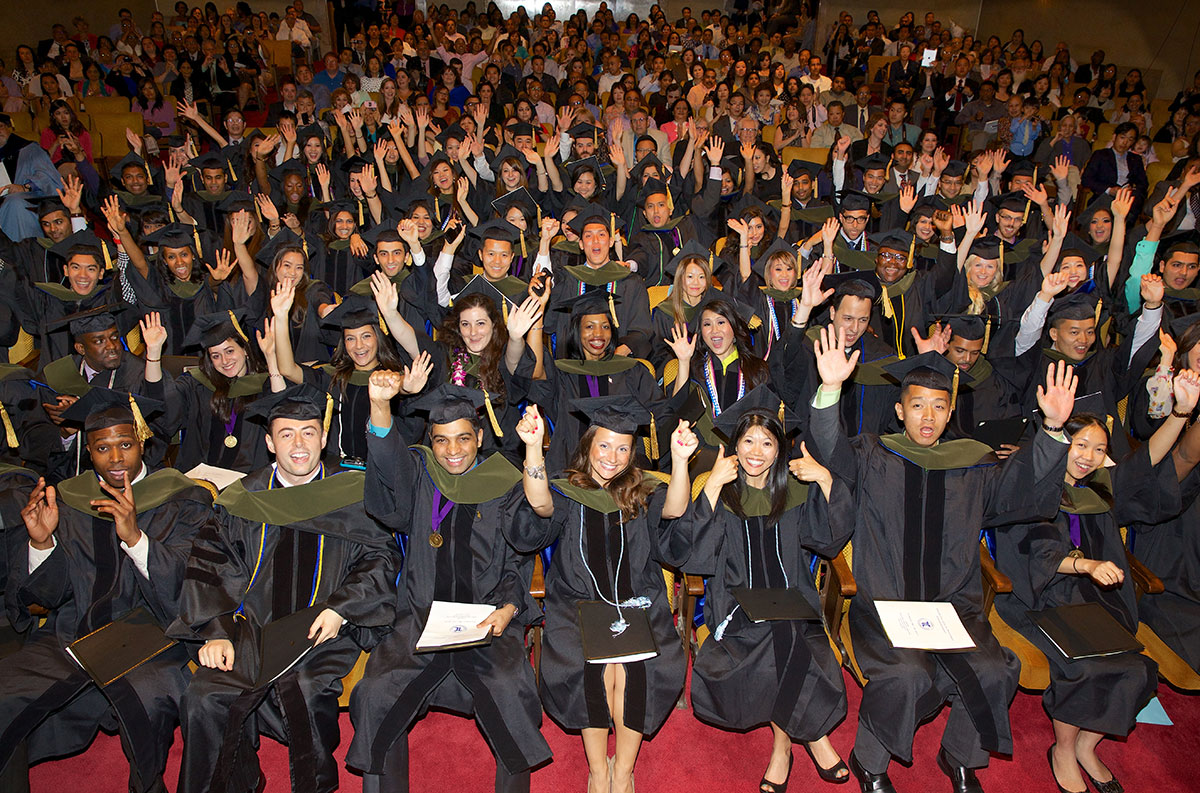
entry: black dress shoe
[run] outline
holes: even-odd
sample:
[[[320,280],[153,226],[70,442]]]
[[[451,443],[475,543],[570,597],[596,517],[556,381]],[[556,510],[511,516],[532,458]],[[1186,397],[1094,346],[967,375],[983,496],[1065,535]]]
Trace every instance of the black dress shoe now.
[[[1098,793],[1124,793],[1124,788],[1114,775],[1108,782],[1099,782],[1084,770],[1084,775]]]
[[[963,766],[952,765],[943,747],[937,755],[937,764],[940,770],[950,779],[954,793],[983,793],[982,787],[978,780],[974,770]]]
[[[865,770],[860,764],[852,750],[849,760],[849,769],[859,783],[862,793],[896,793],[896,790],[892,784],[886,772],[881,774],[873,774]]]

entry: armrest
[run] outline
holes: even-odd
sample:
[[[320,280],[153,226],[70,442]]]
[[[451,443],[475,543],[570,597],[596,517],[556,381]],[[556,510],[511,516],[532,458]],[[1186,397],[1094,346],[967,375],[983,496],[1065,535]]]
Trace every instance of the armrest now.
[[[685,574],[684,578],[686,594],[690,596],[697,597],[703,596],[704,592],[704,581],[703,577],[690,574]]]
[[[990,586],[995,593],[1012,593],[1012,583],[1010,579],[996,568],[994,561],[985,546],[981,542],[980,551],[981,567],[985,585]]]
[[[544,599],[546,594],[542,557],[539,554],[535,559],[534,570],[531,578],[530,591],[530,595],[534,598],[540,601]]]
[[[1151,571],[1135,556],[1127,550],[1126,556],[1135,585],[1145,593],[1150,594],[1158,594],[1163,592],[1165,588],[1162,580]]]
[[[838,554],[828,561],[829,569],[834,581],[839,588],[842,597],[847,598],[855,596],[857,591],[857,584],[851,569],[842,552]]]

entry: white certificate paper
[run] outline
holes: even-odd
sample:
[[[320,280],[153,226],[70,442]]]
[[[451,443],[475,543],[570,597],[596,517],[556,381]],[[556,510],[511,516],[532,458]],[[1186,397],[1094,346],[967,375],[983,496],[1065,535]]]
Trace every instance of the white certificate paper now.
[[[431,605],[430,613],[424,630],[419,638],[416,649],[419,652],[443,649],[453,649],[460,646],[484,643],[491,633],[491,627],[477,628],[478,624],[493,613],[495,607],[485,604],[460,603],[434,600]]]
[[[894,648],[933,651],[971,650],[976,646],[963,625],[952,604],[942,602],[897,601],[876,601],[875,605],[885,631]]]

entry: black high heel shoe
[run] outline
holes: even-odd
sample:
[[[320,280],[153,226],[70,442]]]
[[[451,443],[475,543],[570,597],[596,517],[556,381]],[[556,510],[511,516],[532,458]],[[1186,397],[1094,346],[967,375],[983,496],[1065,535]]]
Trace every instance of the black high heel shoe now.
[[[1100,782],[1095,779],[1081,766],[1081,770],[1083,770],[1083,774],[1087,780],[1095,789],[1099,793],[1124,793],[1124,788],[1114,775],[1108,782]]]
[[[848,783],[851,778],[851,774],[844,760],[840,760],[835,766],[827,769],[820,766],[808,745],[803,743],[802,745],[808,754],[819,776],[823,781],[834,784],[841,784]],[[839,771],[846,771],[845,775],[839,775]]]
[[[1087,793],[1086,789],[1083,791],[1069,791],[1062,787],[1058,780],[1054,767],[1053,752],[1056,744],[1052,744],[1047,751],[1047,757],[1053,780],[1059,793]]]
[[[782,783],[769,782],[764,775],[760,782],[758,790],[762,793],[766,793],[765,788],[769,786],[771,793],[786,793],[790,778],[794,756],[789,753],[788,767],[785,779]]]

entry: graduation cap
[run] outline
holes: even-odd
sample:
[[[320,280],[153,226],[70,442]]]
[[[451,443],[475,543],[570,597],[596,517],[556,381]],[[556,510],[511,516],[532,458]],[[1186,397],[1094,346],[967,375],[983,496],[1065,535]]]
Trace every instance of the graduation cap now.
[[[703,246],[693,239],[689,239],[681,246],[679,250],[666,265],[666,272],[673,277],[678,267],[686,260],[696,258],[707,261],[711,274],[714,256],[711,251]]]
[[[1082,258],[1089,269],[1102,255],[1085,240],[1069,230],[1064,238],[1058,261],[1060,265],[1066,257],[1077,257]]]
[[[969,167],[967,163],[960,160],[951,160],[943,170],[940,176],[955,178],[964,177]]]
[[[740,184],[742,172],[744,167],[744,161],[740,156],[727,155],[722,158],[719,164],[720,168],[729,172],[732,179],[735,184]]]
[[[454,139],[461,142],[467,138],[467,132],[457,123],[448,126],[440,133],[436,137],[437,142],[445,149],[450,139]]]
[[[192,159],[188,162],[192,167],[198,170],[211,169],[224,169],[228,163],[227,160],[218,153],[210,151]]]
[[[704,310],[715,310],[715,304],[724,304],[732,308],[734,313],[749,327],[757,314],[755,307],[737,300],[730,296],[718,290],[710,289],[706,298],[697,305],[695,311],[695,316],[700,316]]]
[[[798,158],[791,161],[787,169],[788,174],[794,179],[803,174],[807,174],[811,179],[816,180],[823,167],[821,164]]]
[[[771,244],[752,264],[752,268],[766,281],[766,273],[767,267],[772,258],[779,254],[786,254],[793,261],[798,277],[802,270],[802,265],[798,258],[799,253],[795,246],[784,239],[776,237]]]
[[[1105,192],[1095,196],[1090,200],[1085,208],[1075,216],[1075,223],[1078,228],[1086,233],[1086,231],[1096,213],[1102,210],[1107,212],[1112,215],[1111,205],[1113,197]]]
[[[736,428],[745,416],[753,414],[774,417],[783,424],[785,435],[797,430],[800,425],[800,420],[793,411],[787,409],[783,401],[769,386],[764,384],[754,388],[738,400],[721,411],[720,415],[713,422],[715,430],[731,445],[736,443]]]
[[[308,169],[306,164],[299,158],[293,157],[272,169],[269,173],[271,179],[281,182],[290,174],[294,174],[306,179],[308,176]]]
[[[952,407],[956,401],[959,384],[969,384],[974,379],[938,352],[930,351],[919,355],[906,357],[885,365],[883,369],[900,383],[902,391],[916,374],[933,374],[944,378],[944,390],[949,391]]]
[[[249,192],[239,190],[233,190],[216,205],[218,209],[228,214],[232,214],[241,211],[253,212],[257,218],[261,221],[261,213],[256,202]]]
[[[323,128],[318,124],[315,123],[297,128],[296,139],[301,148],[309,140],[315,137],[320,139],[323,145],[327,143],[327,137]]]
[[[321,325],[346,330],[350,330],[370,325],[378,325],[386,333],[382,319],[379,314],[377,305],[373,299],[357,294],[349,294],[337,306],[321,319]]]
[[[151,246],[176,248],[193,247],[199,257],[203,258],[204,254],[199,227],[188,224],[174,222],[166,225],[145,237],[144,242]]]
[[[339,167],[343,171],[349,174],[356,174],[373,164],[360,155],[356,154],[342,162]]]
[[[103,332],[117,326],[117,320],[116,315],[125,310],[128,306],[122,303],[113,303],[98,306],[61,317],[49,324],[48,329],[53,330],[69,327],[71,335],[77,338],[80,334]]]
[[[1056,298],[1049,313],[1049,320],[1051,324],[1059,320],[1078,321],[1089,319],[1095,320],[1098,327],[1103,304],[1097,293],[1077,291],[1061,297]]]
[[[640,188],[638,194],[638,205],[643,206],[648,198],[654,195],[661,194],[666,196],[669,211],[673,213],[674,209],[673,199],[670,191],[666,183],[659,179],[655,178],[649,178]]]
[[[570,407],[572,411],[589,419],[589,426],[601,427],[620,434],[636,435],[640,426],[649,426],[652,435],[655,431],[653,415],[637,396],[630,394],[577,398],[570,401]]]
[[[1114,417],[1108,413],[1103,392],[1099,391],[1077,397],[1074,401],[1072,412],[1072,418],[1084,415],[1093,416],[1101,420],[1110,435],[1114,428]],[[1108,457],[1102,465],[1107,466],[1114,464]]]
[[[1004,241],[996,237],[984,237],[975,239],[970,248],[969,254],[977,256],[989,260],[1002,259],[1002,248],[1008,245]]]
[[[409,403],[412,409],[428,413],[430,424],[446,424],[466,418],[474,423],[478,420],[478,411],[486,405],[482,390],[444,383]]]
[[[533,137],[535,133],[535,129],[533,125],[526,122],[518,121],[506,126],[506,130],[515,137],[520,136],[526,136]]]
[[[499,171],[499,163],[510,158],[515,159],[518,163],[518,168],[524,172],[528,164],[528,160],[520,150],[506,143],[498,148],[488,161],[494,171]]]
[[[306,237],[298,234],[285,226],[273,237],[267,240],[262,246],[255,257],[256,261],[269,268],[278,250],[286,246],[295,246],[301,248],[307,260],[309,251]]]
[[[844,189],[838,196],[838,212],[853,211],[870,211],[873,206],[877,201],[877,197],[858,190],[849,189]]]
[[[637,163],[630,171],[630,178],[636,184],[641,182],[645,170],[652,167],[657,168],[660,175],[664,175],[664,169],[662,161],[655,153],[651,152],[641,159]]]
[[[519,238],[523,240],[523,236],[518,228],[501,217],[470,228],[468,233],[481,241],[492,240],[504,241],[515,244]]]
[[[332,395],[308,384],[303,383],[290,385],[282,391],[264,395],[249,405],[246,410],[247,417],[263,419],[268,428],[274,419],[283,418],[300,421],[321,420],[324,432],[327,432],[331,422],[333,407]]]
[[[1008,166],[1007,171],[1010,182],[1013,177],[1022,176],[1028,176],[1037,181],[1039,169],[1039,165],[1028,159],[1023,158],[1015,161]]]
[[[572,185],[577,178],[580,171],[589,168],[594,172],[597,183],[597,189],[605,187],[605,180],[602,171],[602,165],[598,158],[594,156],[575,161],[566,166]]]
[[[1180,338],[1193,326],[1200,322],[1200,313],[1193,313],[1172,320],[1170,324],[1171,330],[1176,338]]]
[[[615,317],[615,305],[621,301],[620,296],[611,294],[607,290],[593,289],[585,292],[581,295],[570,297],[557,302],[554,306],[555,311],[566,313],[572,318],[595,314],[604,314],[614,321]]]
[[[851,282],[858,282],[869,290],[872,303],[880,297],[880,284],[871,272],[865,271],[848,271],[840,273],[832,273],[823,277],[821,287],[823,291],[831,289],[837,291]]]
[[[580,209],[574,218],[567,224],[577,235],[582,236],[584,227],[589,224],[601,224],[609,227],[610,235],[615,236],[616,232],[616,216],[603,207],[597,204],[589,203],[588,207]]]
[[[193,323],[183,341],[183,348],[198,346],[204,349],[221,344],[227,339],[238,338],[244,346],[249,346],[252,342],[245,328],[252,328],[253,317],[247,307],[234,310],[219,311],[198,315],[194,318]]]
[[[598,137],[601,129],[587,122],[581,122],[568,130],[568,135],[573,139],[592,137],[598,146]]]
[[[153,184],[153,177],[152,172],[148,164],[142,157],[131,151],[118,161],[110,170],[110,174],[114,174],[119,179],[123,173],[125,168],[132,166],[142,168],[146,173],[148,183]]]
[[[947,323],[951,328],[953,336],[970,341],[983,340],[981,354],[986,354],[989,346],[993,320],[990,315],[964,314],[951,314],[942,316],[939,321]]]
[[[835,211],[833,206],[829,204],[821,204],[802,209],[793,209],[792,213],[793,217],[813,225],[820,225],[830,218],[834,217]]]
[[[542,216],[540,206],[526,187],[522,186],[499,197],[491,202],[497,217],[504,219],[509,209],[515,206],[520,209],[527,219],[536,215],[538,227],[540,227]]]
[[[403,241],[398,232],[398,224],[390,221],[385,221],[361,233],[362,240],[371,247],[377,245],[385,234],[394,235],[394,239],[390,242]]]
[[[50,197],[42,199],[32,208],[39,220],[49,215],[60,211],[69,216],[70,212],[60,199]]]
[[[144,441],[153,436],[143,416],[160,412],[165,409],[165,404],[151,398],[101,387],[92,387],[88,392],[64,410],[61,417],[64,422],[81,427],[86,435],[90,432],[124,424],[133,425],[139,440]]]
[[[862,171],[875,170],[887,170],[891,162],[891,158],[883,153],[876,153],[861,158],[853,164]]]
[[[996,211],[1005,210],[1022,214],[1022,222],[1027,221],[1032,201],[1026,197],[1024,193],[1020,191],[1013,191],[995,197],[990,200]]]
[[[515,305],[489,281],[482,275],[475,275],[460,292],[453,297],[452,304],[460,301],[465,297],[475,294],[480,294],[492,301],[498,311],[507,323],[510,305]]]
[[[111,269],[115,253],[110,250],[109,243],[96,236],[90,229],[85,228],[75,232],[50,248],[51,251],[66,260],[77,254],[88,254],[96,257],[98,261],[102,261],[106,270]]]

